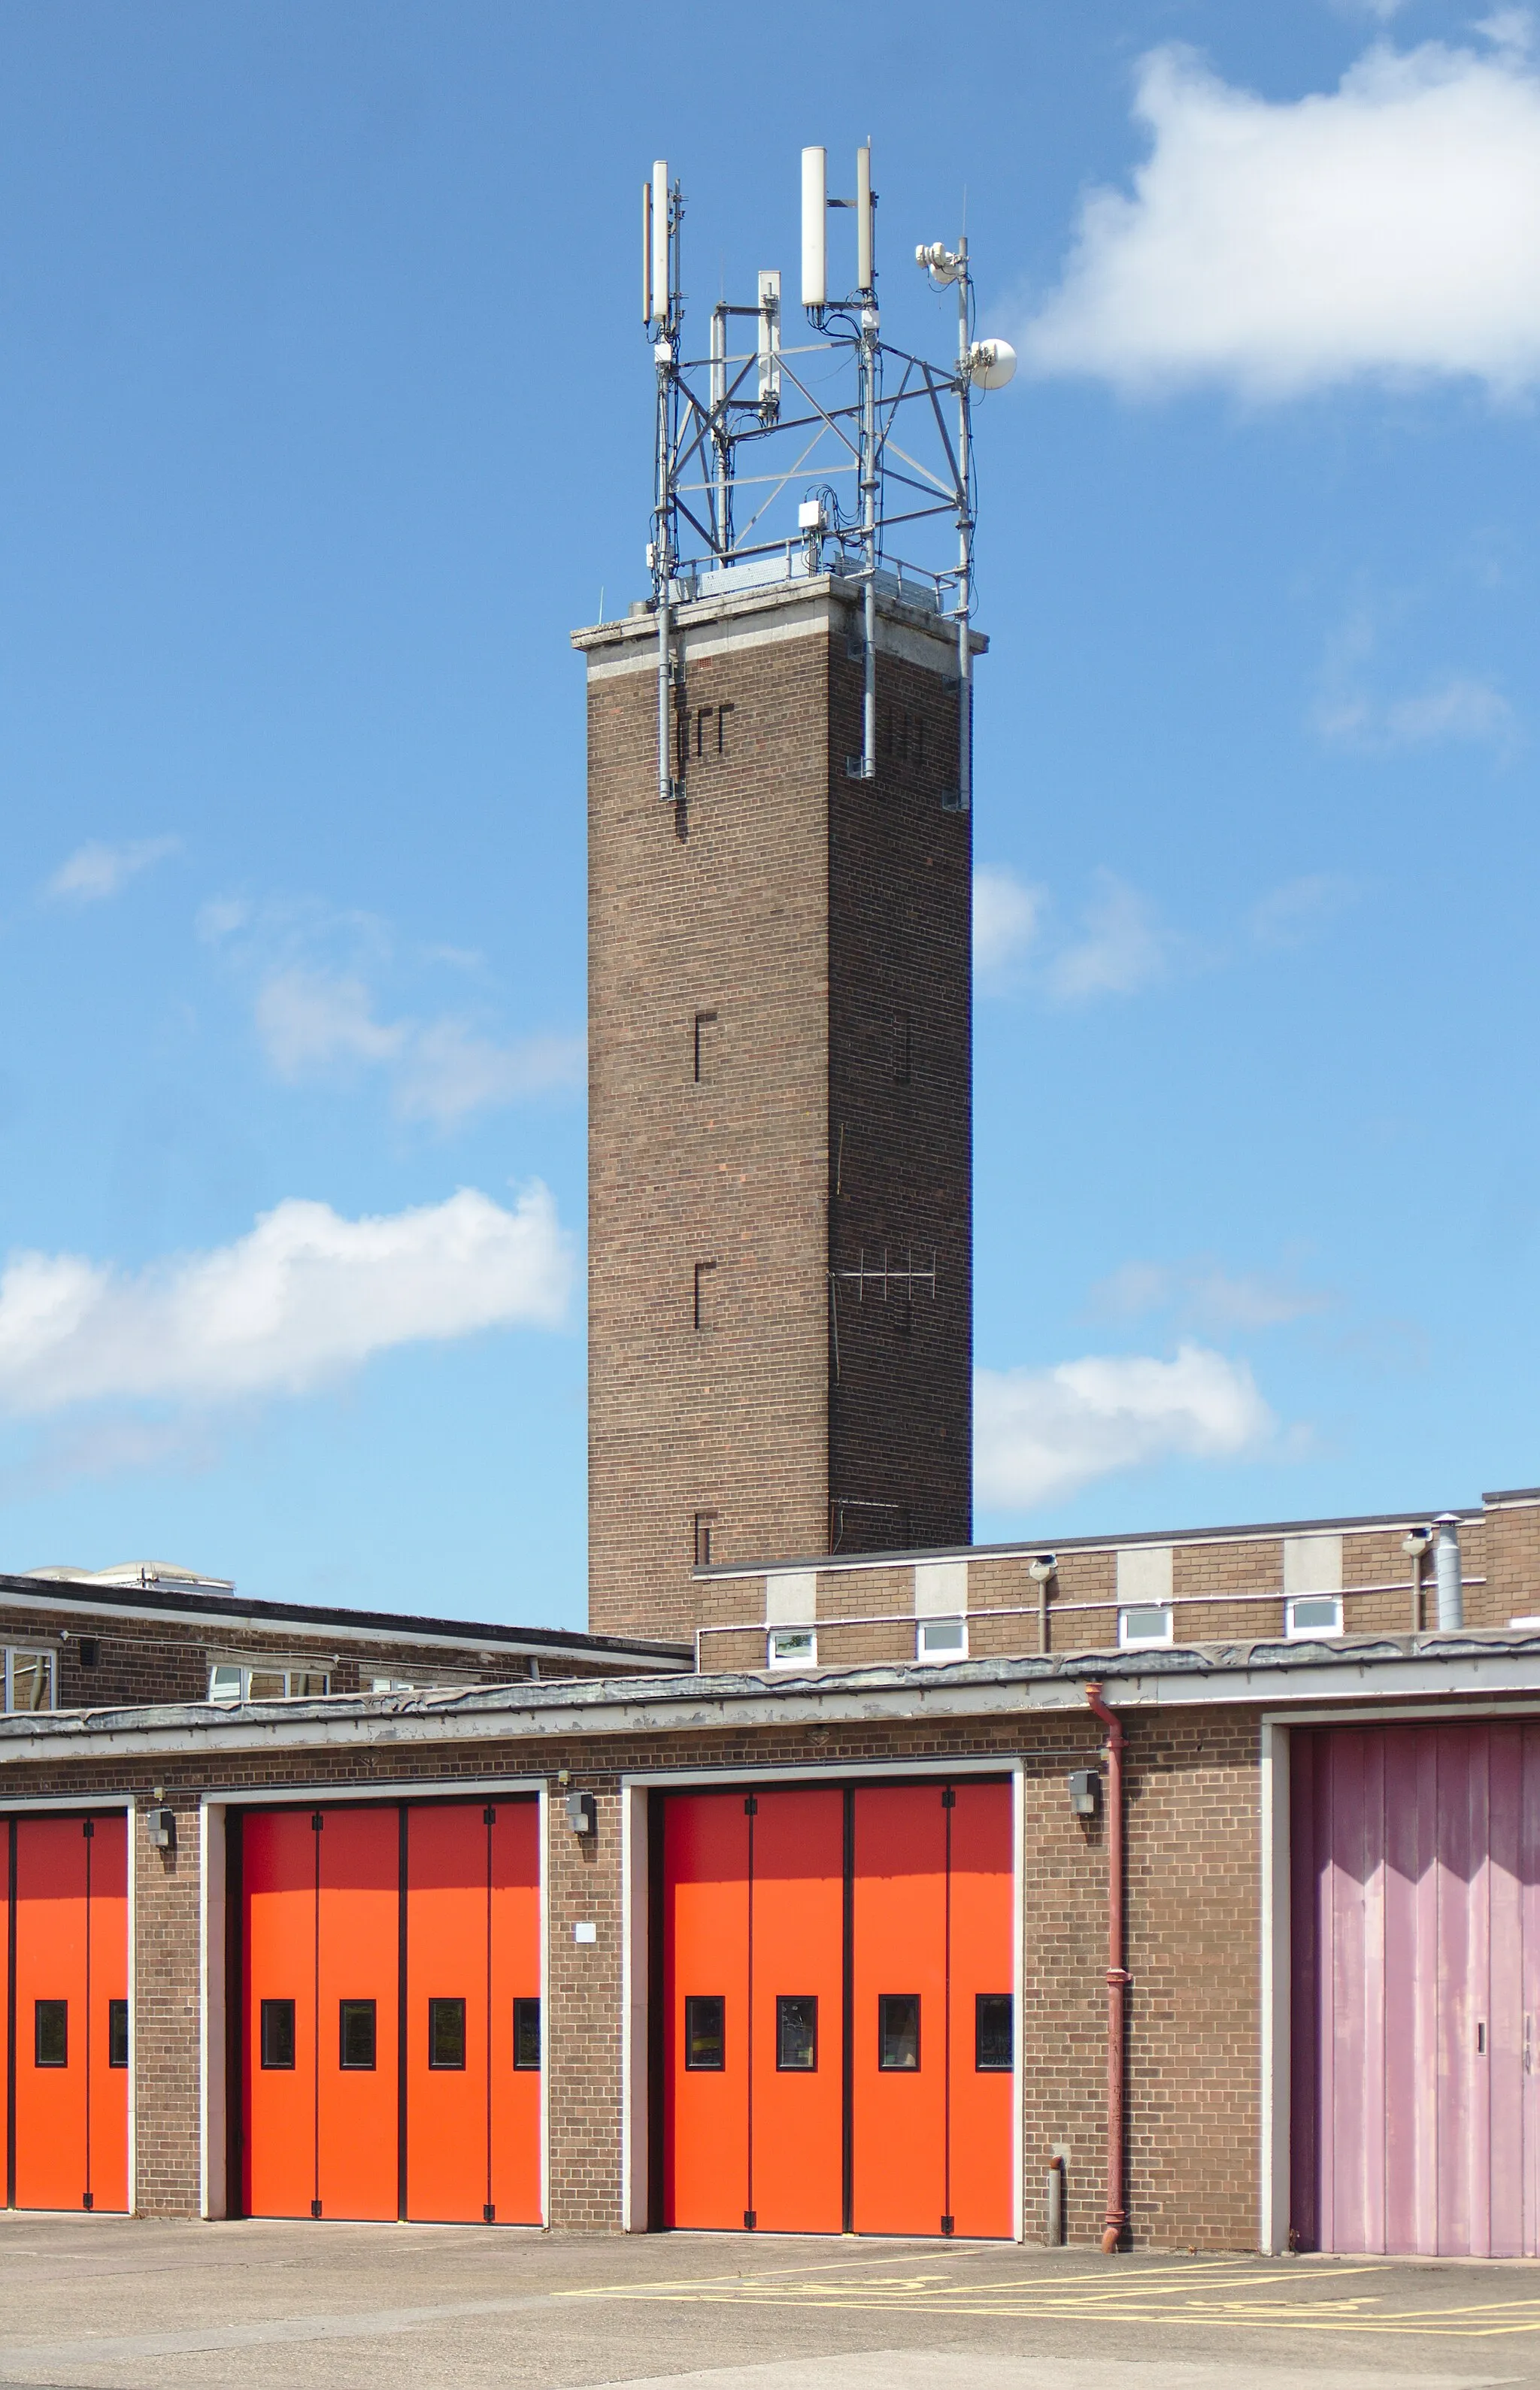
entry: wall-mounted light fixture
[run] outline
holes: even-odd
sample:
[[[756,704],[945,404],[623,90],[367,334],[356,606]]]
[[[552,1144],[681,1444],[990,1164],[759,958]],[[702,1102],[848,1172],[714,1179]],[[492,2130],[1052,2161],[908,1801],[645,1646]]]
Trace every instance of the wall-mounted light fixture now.
[[[146,1827],[150,1842],[163,1851],[173,1851],[176,1846],[176,1824],[174,1812],[170,1806],[155,1806],[145,1812]]]
[[[571,1830],[581,1836],[595,1833],[597,1826],[597,1810],[594,1794],[584,1792],[571,1792],[567,1794],[565,1803],[567,1818]]]
[[[1083,1769],[1071,1772],[1068,1780],[1072,1809],[1078,1818],[1094,1818],[1099,1813],[1101,1795],[1101,1777],[1097,1769]]]

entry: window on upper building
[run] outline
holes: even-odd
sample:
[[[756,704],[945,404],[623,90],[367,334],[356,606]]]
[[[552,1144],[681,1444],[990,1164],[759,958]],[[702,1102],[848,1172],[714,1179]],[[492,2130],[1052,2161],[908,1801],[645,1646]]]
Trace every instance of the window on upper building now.
[[[253,1701],[312,1698],[327,1694],[331,1690],[327,1672],[308,1668],[256,1666],[237,1663],[212,1664],[209,1675],[209,1700],[233,1703]]]
[[[1174,1638],[1174,1614],[1171,1607],[1161,1604],[1140,1604],[1123,1607],[1119,1613],[1119,1644],[1123,1649],[1170,1645]]]
[[[52,1710],[56,1706],[57,1690],[56,1662],[53,1651],[7,1649],[5,1654],[5,1706],[7,1712],[32,1712]]]
[[[1336,1594],[1309,1594],[1291,1597],[1286,1604],[1286,1636],[1288,1639],[1307,1639],[1340,1636],[1343,1630],[1343,1608],[1341,1597]]]
[[[361,1689],[373,1693],[409,1692],[415,1691],[453,1693],[470,1690],[490,1680],[482,1677],[428,1674],[413,1676],[379,1673],[366,1673],[361,1678]]]
[[[921,1662],[939,1663],[965,1658],[968,1653],[968,1632],[966,1620],[959,1617],[925,1618],[918,1623],[917,1659]]]
[[[817,1644],[815,1628],[808,1627],[781,1627],[770,1629],[767,1641],[767,1664],[773,1668],[812,1667],[817,1664]]]

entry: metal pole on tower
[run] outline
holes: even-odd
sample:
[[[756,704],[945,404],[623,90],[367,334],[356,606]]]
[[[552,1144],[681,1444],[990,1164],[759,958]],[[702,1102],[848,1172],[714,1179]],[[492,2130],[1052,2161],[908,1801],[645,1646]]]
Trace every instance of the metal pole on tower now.
[[[861,777],[867,781],[876,777],[876,662],[879,470],[877,434],[877,399],[879,343],[879,319],[876,297],[874,221],[869,144],[857,151],[857,240],[861,302],[859,356],[860,401],[860,470],[865,588],[864,597],[864,675]]]
[[[651,315],[657,382],[655,489],[651,559],[658,630],[658,791],[661,802],[674,802],[680,792],[673,771],[673,672],[671,608],[674,574],[675,361],[682,307],[679,267],[681,194],[670,185],[666,160],[655,161],[645,212],[644,233],[650,233],[647,286]]]
[[[967,233],[960,238],[958,255],[958,528],[959,548],[958,590],[958,811],[970,810],[971,777],[971,654],[970,638],[972,522],[970,480],[970,374],[971,353],[970,292]]]

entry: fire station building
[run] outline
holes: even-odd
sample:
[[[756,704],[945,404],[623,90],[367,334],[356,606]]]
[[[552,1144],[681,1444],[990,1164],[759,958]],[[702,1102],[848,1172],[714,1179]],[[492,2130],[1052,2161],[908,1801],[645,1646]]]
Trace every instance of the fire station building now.
[[[958,730],[956,641],[911,591],[884,589],[878,610],[878,777],[855,778],[863,675],[851,584],[814,572],[698,594],[675,611],[677,802],[656,791],[657,623],[648,610],[579,633],[589,700],[591,916],[591,1636],[240,1600],[233,1588],[152,1571],[0,1578],[7,1714],[0,1721],[6,2197],[13,2206],[590,2229],[1054,2238],[1116,2245],[1540,2255],[1540,1488],[1497,1493],[1464,1509],[988,1548],[970,1543],[969,815],[947,800]]]

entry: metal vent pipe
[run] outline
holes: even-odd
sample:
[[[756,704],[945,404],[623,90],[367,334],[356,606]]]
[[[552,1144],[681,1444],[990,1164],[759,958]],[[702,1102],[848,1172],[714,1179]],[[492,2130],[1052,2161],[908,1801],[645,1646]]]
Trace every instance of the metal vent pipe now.
[[[1437,1601],[1437,1624],[1440,1631],[1458,1630],[1464,1626],[1462,1565],[1457,1516],[1449,1512],[1437,1518],[1434,1569]]]

